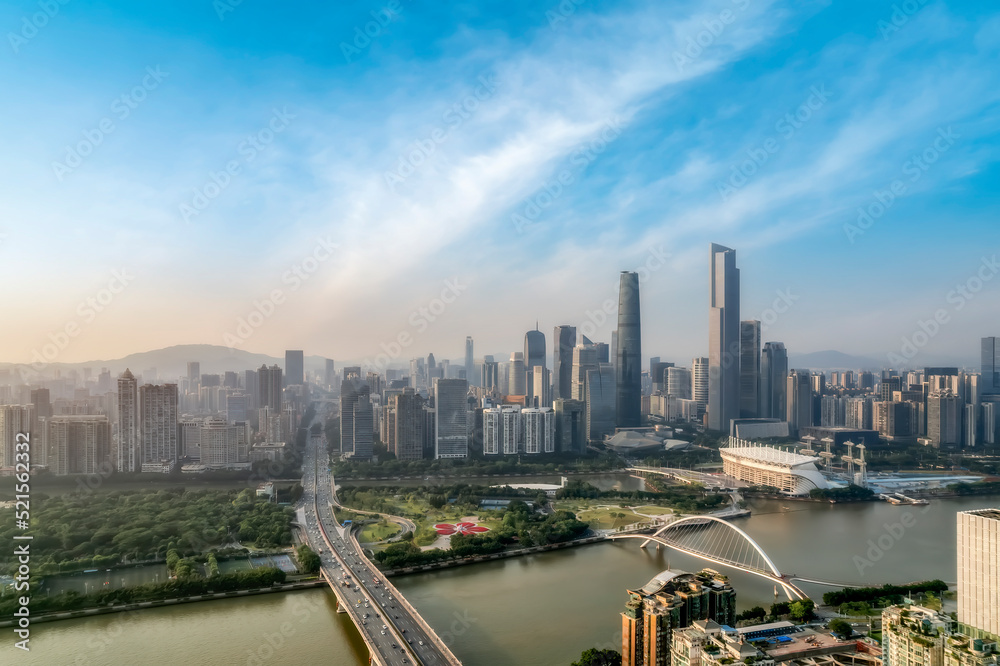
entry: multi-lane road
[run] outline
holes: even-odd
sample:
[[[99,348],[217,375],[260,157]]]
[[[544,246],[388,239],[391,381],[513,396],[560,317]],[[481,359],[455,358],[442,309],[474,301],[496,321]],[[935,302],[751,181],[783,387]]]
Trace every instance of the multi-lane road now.
[[[310,436],[302,466],[304,491],[300,506],[305,516],[305,530],[308,543],[321,556],[323,573],[337,593],[342,608],[349,613],[372,651],[373,662],[393,666],[397,664],[423,664],[427,666],[453,666],[460,663],[410,606],[364,556],[350,529],[337,523],[333,511],[335,504],[334,490],[325,449],[319,438]]]

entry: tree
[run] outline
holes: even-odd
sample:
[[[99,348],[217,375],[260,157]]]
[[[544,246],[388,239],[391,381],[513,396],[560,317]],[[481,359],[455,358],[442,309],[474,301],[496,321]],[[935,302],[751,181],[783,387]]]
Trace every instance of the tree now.
[[[571,666],[619,666],[622,662],[622,657],[620,653],[611,649],[603,649],[591,648],[583,652],[579,660],[574,662]]]
[[[794,622],[806,622],[814,618],[814,609],[815,603],[809,599],[798,601],[791,604],[789,610],[790,619]]]
[[[849,637],[853,634],[853,628],[851,624],[845,620],[837,618],[830,622],[829,627],[831,632],[840,636]]]

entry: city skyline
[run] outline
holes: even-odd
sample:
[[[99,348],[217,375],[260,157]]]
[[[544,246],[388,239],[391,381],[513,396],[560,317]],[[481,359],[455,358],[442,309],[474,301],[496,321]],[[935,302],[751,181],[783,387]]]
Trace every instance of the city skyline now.
[[[20,324],[1,333],[6,360],[24,362],[69,323],[80,328],[58,358],[73,363],[183,343],[221,343],[229,333],[243,350],[303,348],[362,359],[403,331],[423,337],[413,348],[425,353],[428,339],[461,341],[488,313],[505,313],[494,330],[476,333],[481,350],[508,347],[541,314],[580,328],[615,290],[599,267],[643,272],[643,294],[670,307],[647,312],[647,349],[654,354],[690,357],[704,354],[703,243],[719,240],[740,250],[742,268],[755,277],[744,284],[744,318],[760,318],[783,293],[796,299],[762,335],[802,350],[886,355],[941,307],[953,321],[921,351],[932,357],[957,357],[987,330],[999,301],[993,281],[962,292],[959,287],[998,269],[981,242],[994,220],[996,171],[989,156],[988,108],[998,94],[985,75],[997,42],[994,20],[973,3],[934,4],[892,26],[890,6],[788,8],[780,2],[749,6],[695,57],[685,55],[688,42],[730,2],[671,7],[634,3],[609,7],[582,7],[553,23],[541,8],[520,7],[502,20],[464,7],[434,20],[403,10],[368,47],[346,57],[340,48],[369,17],[367,8],[318,8],[308,27],[335,41],[322,49],[298,37],[266,48],[251,36],[278,26],[258,8],[243,5],[219,21],[214,12],[130,7],[81,31],[62,15],[15,51],[19,67],[3,71],[0,82],[25,102],[0,134],[9,189],[0,250],[7,279],[33,272],[36,248],[45,247],[50,279],[27,282],[9,297]],[[234,158],[241,171],[194,217],[180,213]],[[79,165],[64,173],[54,167],[98,129],[106,116],[115,126]],[[386,180],[422,143],[434,152],[401,183]],[[347,320],[357,323],[338,350],[324,349],[330,325]],[[266,129],[274,136],[250,161],[240,151],[241,141]],[[453,301],[435,321],[410,318],[445,293]],[[259,309],[276,312],[241,336],[238,323]],[[265,72],[237,67],[244,49],[269,65]],[[100,55],[80,48],[82,35],[103,37]],[[22,10],[9,5],[0,19],[18,26]],[[525,227],[515,219],[533,204],[541,209]],[[891,82],[874,73],[869,62],[893,68]],[[929,253],[944,258],[915,267],[910,257]],[[580,56],[588,51],[615,53],[611,61]],[[867,222],[857,211],[890,206]],[[824,270],[818,270],[809,248],[821,247]],[[756,154],[751,176],[732,178]],[[564,170],[572,182],[552,191]],[[294,341],[282,321],[297,321]],[[573,62],[580,78],[560,74]],[[475,111],[453,111],[470,98]],[[890,194],[897,177],[906,192]],[[282,303],[264,302],[281,289]],[[183,33],[199,25],[196,40]]]

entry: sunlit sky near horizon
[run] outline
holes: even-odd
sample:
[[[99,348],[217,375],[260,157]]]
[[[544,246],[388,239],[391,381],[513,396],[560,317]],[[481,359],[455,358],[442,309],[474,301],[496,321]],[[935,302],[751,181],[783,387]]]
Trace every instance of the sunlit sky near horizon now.
[[[162,4],[72,1],[36,29],[38,2],[9,2],[0,7],[0,87],[6,95],[0,134],[0,271],[7,286],[0,361],[26,362],[69,325],[77,331],[53,361],[77,362],[187,343],[209,343],[276,355],[288,347],[338,359],[367,359],[404,333],[414,341],[400,355],[460,358],[466,334],[474,336],[478,355],[521,349],[524,332],[539,323],[551,349],[552,326],[600,320],[605,299],[617,300],[618,272],[648,266],[641,285],[643,355],[681,360],[707,354],[709,244],[735,247],[742,278],[742,316],[770,322],[764,336],[800,353],[829,349],[880,358],[895,352],[941,310],[948,316],[920,348],[915,364],[976,360],[981,336],[1000,335],[998,144],[1000,124],[1000,7],[982,1],[769,2],[765,0],[686,2],[461,2],[288,3],[183,1]],[[614,307],[590,337],[610,342]],[[792,304],[779,314],[767,311],[782,293]],[[440,310],[435,302],[452,284],[457,296]]]

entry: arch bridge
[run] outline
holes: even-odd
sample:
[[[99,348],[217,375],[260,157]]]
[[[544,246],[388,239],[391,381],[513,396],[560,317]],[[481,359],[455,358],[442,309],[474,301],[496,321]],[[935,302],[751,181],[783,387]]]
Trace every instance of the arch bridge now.
[[[863,586],[856,583],[825,581],[781,572],[772,560],[755,540],[741,528],[716,516],[704,515],[681,518],[663,527],[652,534],[610,534],[609,539],[643,539],[642,547],[646,547],[651,541],[704,561],[755,575],[770,581],[782,588],[789,600],[810,598],[794,581],[839,587],[856,587]]]

